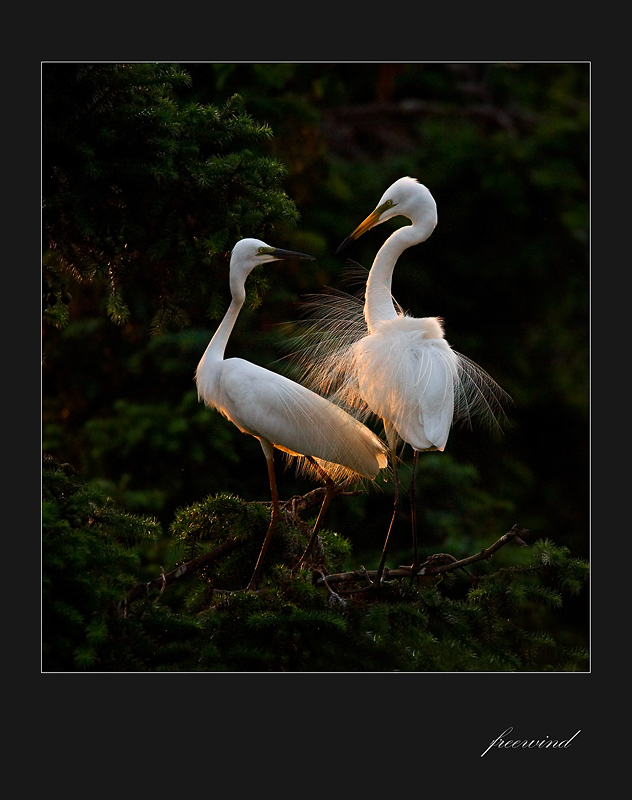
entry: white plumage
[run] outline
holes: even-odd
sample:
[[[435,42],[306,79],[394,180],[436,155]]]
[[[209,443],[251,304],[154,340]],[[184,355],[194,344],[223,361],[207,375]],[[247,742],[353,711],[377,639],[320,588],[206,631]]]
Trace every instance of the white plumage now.
[[[443,331],[437,318],[417,319],[405,316],[399,316],[374,327],[374,332],[355,343],[351,356],[355,362],[352,367],[357,377],[359,394],[370,409],[416,450],[445,449],[454,411],[454,385],[458,367],[458,358],[443,337]]]
[[[350,472],[372,480],[387,463],[383,443],[361,423],[327,399],[283,376],[239,358],[231,358],[223,361],[219,369],[214,391],[210,392],[204,382],[204,369],[198,369],[198,389],[201,398],[218,410],[242,431],[255,437],[292,456],[301,457],[309,455],[316,459],[329,474],[339,480],[349,477]]]
[[[245,280],[257,264],[285,258],[313,259],[305,254],[274,248],[257,239],[244,239],[236,244],[231,255],[230,269],[231,305],[197,366],[196,377],[199,399],[218,410],[242,431],[255,437],[260,441],[267,462],[273,504],[271,522],[249,588],[256,586],[265,554],[279,517],[279,508],[272,452],[276,448],[292,456],[302,457],[325,479],[327,491],[310,543],[314,538],[322,516],[335,492],[334,481],[352,476],[374,478],[388,463],[385,444],[362,424],[333,403],[285,377],[239,358],[224,359],[225,348],[245,298]]]
[[[383,195],[376,208],[343,242],[338,251],[374,226],[398,215],[406,216],[412,223],[393,232],[378,251],[367,280],[363,307],[360,299],[341,293],[311,297],[312,318],[303,327],[298,355],[304,383],[367,415],[374,414],[382,420],[391,451],[398,507],[398,489],[395,451],[400,438],[414,449],[413,483],[419,452],[445,449],[452,424],[458,420],[470,420],[476,416],[494,424],[507,395],[483,369],[452,349],[444,337],[443,323],[440,317],[415,318],[404,313],[391,294],[392,276],[398,257],[408,248],[426,240],[432,233],[437,223],[436,203],[428,189],[414,178],[404,177],[396,181]],[[394,518],[394,512],[378,572],[381,576]],[[413,529],[414,550],[416,559],[416,533]]]

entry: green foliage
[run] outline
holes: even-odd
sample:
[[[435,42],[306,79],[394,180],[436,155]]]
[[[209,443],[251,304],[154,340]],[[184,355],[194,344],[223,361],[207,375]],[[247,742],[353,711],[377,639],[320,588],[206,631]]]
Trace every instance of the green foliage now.
[[[160,534],[160,528],[154,519],[131,515],[116,507],[112,501],[75,480],[70,467],[45,458],[43,471],[42,542],[43,669],[48,670],[90,669],[99,666],[98,653],[113,633],[108,628],[108,617],[123,603],[130,588],[140,580],[154,545]]]
[[[319,585],[318,578],[339,568],[349,554],[348,542],[330,530],[323,533],[310,563],[296,575],[290,570],[306,544],[310,528],[290,503],[286,506],[278,534],[269,552],[260,592],[243,592],[269,521],[268,504],[246,503],[231,494],[211,497],[178,512],[173,523],[169,548],[161,554],[171,570],[233,542],[235,547],[201,569],[189,571],[165,588],[159,581],[136,595],[130,590],[149,579],[146,555],[160,530],[152,520],[128,515],[75,480],[67,467],[47,460],[44,470],[44,532],[43,549],[44,669],[67,671],[365,671],[584,671],[588,665],[586,649],[572,637],[551,634],[566,598],[582,593],[587,579],[587,565],[550,541],[536,541],[527,560],[497,569],[487,563],[475,574],[387,582],[379,592],[349,594]]]
[[[107,292],[107,313],[116,324],[124,324],[133,312],[130,302],[139,285],[152,287],[151,301],[156,307],[151,326],[156,331],[188,324],[185,306],[193,293],[209,302],[212,293],[208,278],[218,259],[240,237],[268,232],[276,221],[297,219],[296,207],[278,185],[286,170],[280,162],[257,151],[273,135],[268,125],[256,123],[243,109],[238,95],[217,106],[178,101],[176,89],[191,82],[187,72],[174,64],[46,64],[43,69],[43,208],[46,296],[44,318],[57,326],[66,321],[60,307],[68,300],[61,290],[63,275],[101,285]]]
[[[58,669],[151,670],[343,669],[584,670],[587,616],[584,557],[588,554],[588,200],[589,67],[585,64],[45,64],[43,68],[43,449],[79,469],[84,486],[65,473],[70,504],[55,494],[55,469],[45,470],[45,556],[61,551],[45,569],[45,665]],[[334,596],[312,583],[309,570],[290,581],[287,570],[306,539],[308,520],[287,520],[271,553],[263,595],[215,594],[245,586],[266,530],[269,490],[260,445],[198,402],[192,375],[228,302],[228,252],[241,236],[254,236],[319,257],[305,269],[284,261],[251,274],[247,299],[227,352],[283,372],[282,346],[303,295],[329,286],[356,291],[335,248],[373,207],[390,181],[407,173],[429,185],[439,204],[439,225],[428,242],[398,260],[393,294],[412,313],[442,315],[451,345],[484,366],[516,402],[503,436],[456,428],[445,453],[427,455],[420,463],[418,489],[423,548],[462,556],[474,553],[516,522],[533,531],[532,547],[500,549],[476,582],[454,573],[431,585],[389,587],[380,598]],[[393,485],[381,478],[358,497],[336,500],[329,511],[318,557],[331,570],[376,564],[390,514]],[[111,611],[132,584],[152,579],[194,553],[205,554],[236,535],[239,545],[198,575],[128,604],[125,614]],[[368,268],[387,232],[387,224],[358,241],[348,255]],[[123,532],[155,517],[170,535],[131,544]],[[391,554],[394,566],[410,559],[405,504]],[[305,493],[314,485],[277,468],[282,497]],[[101,512],[97,529],[72,510],[89,499]],[[408,484],[407,453],[401,477]]]

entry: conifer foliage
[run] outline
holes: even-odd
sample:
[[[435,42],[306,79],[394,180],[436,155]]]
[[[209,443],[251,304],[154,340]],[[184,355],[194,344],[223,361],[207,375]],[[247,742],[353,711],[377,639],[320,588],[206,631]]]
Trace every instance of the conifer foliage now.
[[[257,146],[273,135],[268,125],[256,123],[241,107],[238,95],[217,106],[177,101],[176,90],[191,80],[186,71],[172,64],[47,64],[43,71],[43,205],[45,319],[61,326],[67,321],[68,292],[65,278],[94,283],[107,288],[107,313],[114,322],[123,323],[131,316],[129,283],[144,286],[154,305],[153,328],[181,327],[187,323],[186,300],[209,297],[214,257],[230,249],[235,241],[257,230],[263,234],[275,221],[297,218],[295,206],[278,185],[285,168],[277,159],[257,153]]]
[[[386,104],[384,113],[397,108],[401,134],[390,138],[388,126],[362,122],[368,109],[342,102],[357,80],[357,94],[364,99],[362,75],[337,66],[253,65],[253,83],[242,82],[244,70],[234,65],[200,65],[207,94],[190,92],[190,71],[175,64],[44,64],[42,74],[44,445],[57,458],[46,457],[43,466],[42,665],[44,671],[584,671],[589,668],[584,629],[588,564],[552,541],[543,519],[556,502],[551,478],[566,474],[547,451],[548,480],[504,449],[497,470],[507,496],[475,485],[475,467],[450,456],[428,460],[421,481],[428,546],[460,558],[473,555],[503,534],[520,484],[545,486],[550,505],[533,511],[537,531],[526,547],[506,546],[465,570],[387,581],[366,591],[362,583],[324,580],[342,570],[362,570],[350,541],[368,540],[369,529],[378,529],[382,543],[381,514],[372,515],[374,492],[366,506],[333,518],[353,521],[321,532],[309,562],[294,572],[318,508],[318,490],[284,502],[258,592],[244,592],[269,522],[270,504],[241,497],[260,497],[246,437],[198,402],[192,377],[211,334],[207,324],[226,310],[228,253],[235,241],[251,235],[282,245],[281,235],[299,216],[293,202],[282,189],[285,167],[273,152],[291,166],[289,185],[313,224],[299,231],[309,244],[293,248],[327,253],[326,230],[334,242],[349,231],[342,210],[364,202],[350,187],[363,186],[369,199],[378,195],[384,176],[429,171],[428,183],[454,198],[453,219],[476,219],[482,199],[518,209],[500,260],[487,244],[462,286],[473,287],[473,273],[487,292],[499,287],[511,324],[497,325],[497,331],[521,331],[515,306],[506,303],[508,294],[524,295],[563,309],[556,348],[549,348],[555,369],[543,372],[537,357],[555,314],[530,303],[534,329],[525,325],[524,338],[529,345],[515,348],[519,407],[535,404],[537,426],[521,428],[540,471],[543,419],[555,428],[561,416],[546,414],[539,405],[537,376],[572,393],[578,409],[582,384],[561,366],[572,353],[577,361],[577,340],[568,331],[583,330],[582,286],[573,257],[560,259],[573,272],[570,293],[543,292],[540,272],[554,275],[541,253],[560,254],[548,222],[540,235],[545,244],[517,249],[515,231],[533,228],[535,208],[545,221],[557,218],[550,205],[536,200],[562,185],[562,230],[572,229],[570,254],[581,248],[582,184],[566,161],[548,151],[558,140],[553,134],[570,126],[568,157],[583,164],[582,104],[575,120],[565,104],[553,124],[541,112],[516,115],[516,124],[491,136],[487,101],[457,125],[443,120],[445,104],[422,102],[418,126],[409,121],[410,103]],[[507,68],[488,70],[502,101],[507,94],[537,105],[543,84],[563,93],[565,69],[558,83]],[[442,285],[462,265],[453,241],[473,241],[466,229],[432,241],[449,253],[451,267],[440,272]],[[484,278],[511,251],[530,254],[500,281]],[[426,95],[452,87],[451,69],[421,71],[427,74]],[[497,186],[494,170],[480,177],[477,168],[506,162],[517,165]],[[246,104],[280,128],[282,146],[271,147],[272,129],[246,112]],[[265,347],[265,337],[243,326],[240,346]],[[418,127],[431,158],[407,138]],[[322,143],[328,126],[339,149],[333,156]],[[276,292],[286,310],[295,290],[286,285]],[[256,270],[247,285],[254,296],[265,285]],[[338,109],[316,112],[331,83],[330,100]],[[473,84],[456,78],[456,94],[469,93]],[[465,304],[471,289],[454,293]],[[467,308],[451,306],[456,321]]]
[[[147,557],[160,532],[160,528],[153,519],[126,514],[108,499],[76,480],[72,467],[45,457],[43,468],[43,492],[42,515],[43,539],[43,666],[51,670],[89,669],[98,664],[98,652],[111,636],[108,617],[123,606],[128,592],[143,573],[143,555]]]
[[[428,579],[387,582],[379,591],[352,593],[331,590],[321,578],[340,568],[349,554],[348,542],[332,531],[323,531],[312,561],[296,575],[291,571],[307,540],[310,528],[303,518],[310,512],[295,501],[286,503],[279,535],[269,555],[260,592],[243,592],[266,528],[269,512],[268,503],[247,503],[229,494],[211,497],[180,511],[173,523],[168,547],[160,552],[162,566],[158,574],[155,549],[161,528],[150,518],[130,515],[80,483],[69,467],[47,459],[44,465],[44,634],[43,667],[45,671],[333,671],[584,671],[589,663],[585,649],[550,634],[565,599],[580,593],[587,579],[587,564],[549,541],[539,541],[521,562],[496,568],[493,564],[474,575],[445,574]]]

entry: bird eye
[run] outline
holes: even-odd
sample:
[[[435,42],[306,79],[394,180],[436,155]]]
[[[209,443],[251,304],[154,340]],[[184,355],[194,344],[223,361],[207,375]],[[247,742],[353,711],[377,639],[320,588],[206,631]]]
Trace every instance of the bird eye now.
[[[263,255],[264,254],[267,252],[267,248],[266,248],[262,246],[258,248],[258,253]]]

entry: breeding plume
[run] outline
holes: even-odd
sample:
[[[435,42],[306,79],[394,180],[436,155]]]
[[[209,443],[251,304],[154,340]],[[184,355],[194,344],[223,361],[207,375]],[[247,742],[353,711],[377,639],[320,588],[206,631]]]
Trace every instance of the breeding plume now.
[[[453,350],[445,339],[442,320],[438,317],[415,318],[405,313],[394,302],[391,292],[392,276],[398,257],[408,248],[425,241],[432,233],[437,223],[436,203],[429,190],[415,179],[403,176],[385,192],[374,211],[346,238],[337,251],[376,225],[399,215],[407,217],[412,223],[394,231],[378,251],[367,280],[362,319],[353,321],[354,300],[342,295],[322,295],[320,300],[311,300],[312,307],[322,304],[323,311],[307,329],[302,355],[305,383],[355,408],[362,408],[382,419],[390,449],[395,482],[395,508],[383,550],[378,576],[382,574],[399,498],[396,464],[396,448],[400,439],[412,446],[414,455],[411,489],[414,565],[418,564],[414,492],[417,459],[420,452],[444,450],[453,422],[480,415],[493,422],[502,410],[502,402],[506,395],[489,375],[471,361]]]
[[[259,240],[250,238],[239,241],[233,248],[230,263],[230,287],[232,299],[227,312],[207,348],[195,372],[199,398],[218,410],[242,431],[255,437],[260,441],[267,463],[272,502],[271,521],[248,589],[256,589],[264,559],[280,515],[273,457],[274,447],[292,456],[303,457],[325,481],[325,497],[302,561],[314,540],[322,518],[333,496],[340,490],[334,481],[349,476],[375,478],[379,471],[388,464],[385,444],[365,426],[333,403],[305,387],[283,376],[239,358],[224,359],[225,348],[245,299],[245,282],[252,269],[259,264],[281,259],[292,258],[314,260],[308,255],[272,247]]]

